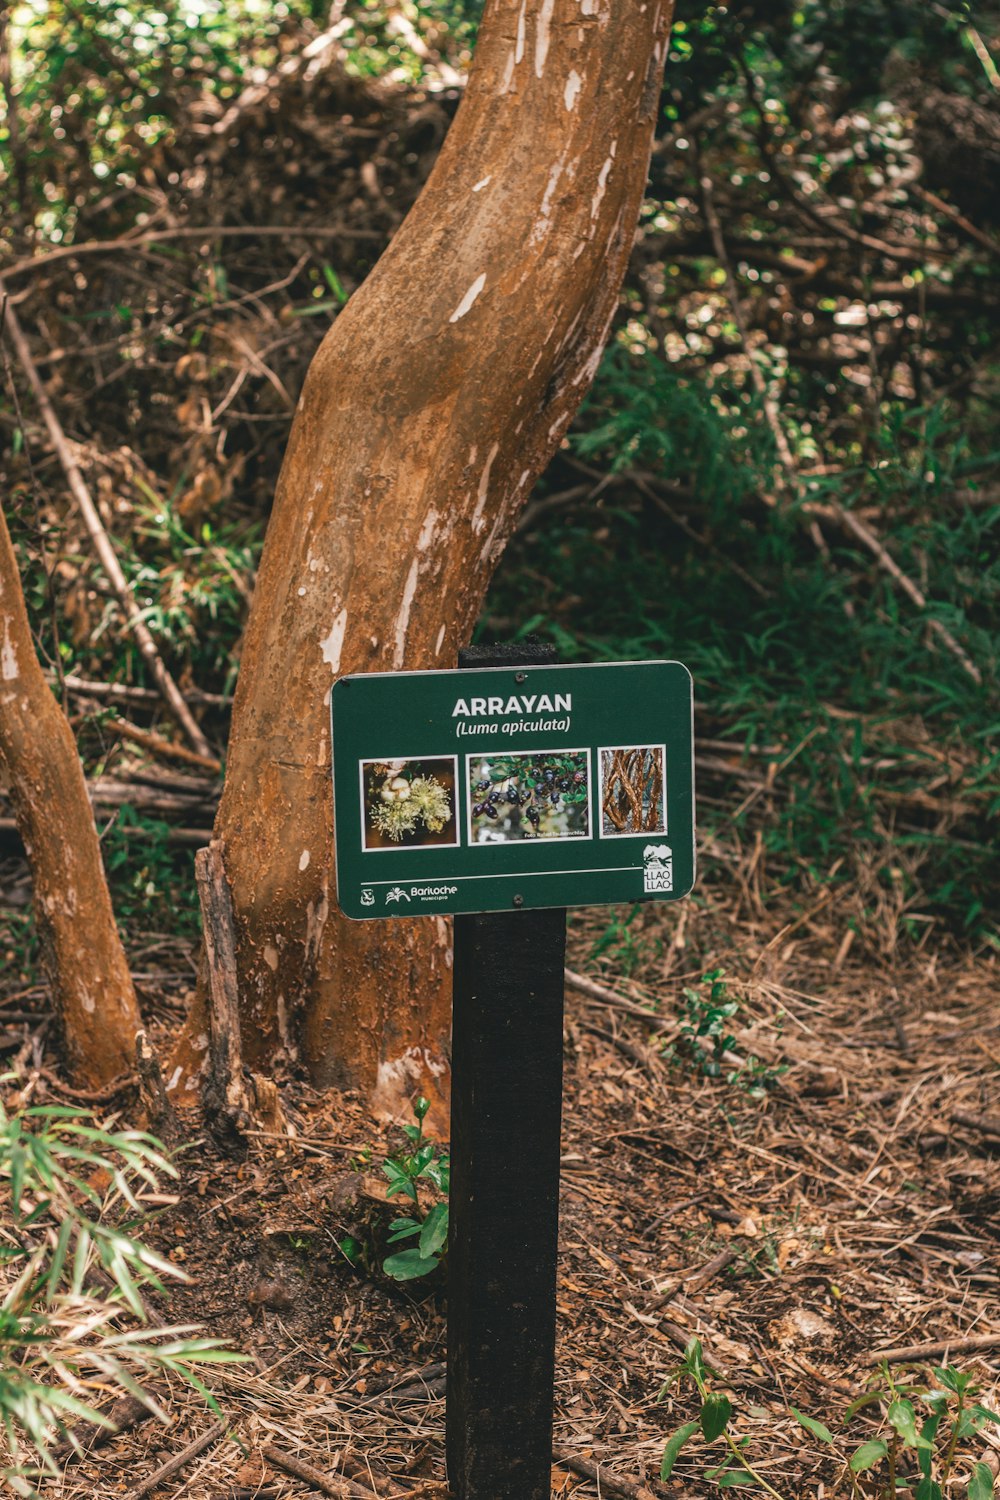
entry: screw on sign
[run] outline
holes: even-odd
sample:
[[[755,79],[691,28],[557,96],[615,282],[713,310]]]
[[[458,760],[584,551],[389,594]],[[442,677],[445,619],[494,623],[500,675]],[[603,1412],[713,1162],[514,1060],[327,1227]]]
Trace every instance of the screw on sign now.
[[[332,695],[337,897],[343,911],[360,920],[454,913],[451,1170],[448,1258],[448,1358],[446,1440],[449,1485],[454,1500],[550,1500],[566,906],[679,899],[694,883],[692,688],[690,674],[677,662],[560,665],[551,647],[521,644],[464,650],[455,671],[369,674],[339,679]]]

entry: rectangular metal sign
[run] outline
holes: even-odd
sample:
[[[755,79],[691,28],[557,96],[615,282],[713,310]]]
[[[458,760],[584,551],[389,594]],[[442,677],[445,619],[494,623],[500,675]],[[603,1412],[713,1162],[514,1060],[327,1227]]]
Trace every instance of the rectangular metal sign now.
[[[650,662],[366,674],[341,677],[331,692],[337,899],[346,916],[357,919],[679,899],[694,885],[692,679],[678,662]]]

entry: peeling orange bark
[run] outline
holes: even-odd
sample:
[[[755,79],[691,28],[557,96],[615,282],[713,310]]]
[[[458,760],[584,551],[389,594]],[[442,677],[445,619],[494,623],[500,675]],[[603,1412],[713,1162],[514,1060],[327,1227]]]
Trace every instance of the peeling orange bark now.
[[[71,729],[44,676],[34,650],[15,557],[5,519],[0,510],[0,762],[9,777],[15,816],[32,873],[34,913],[45,965],[63,1035],[69,1072],[77,1085],[99,1087],[133,1068],[140,1014],[110,902],[95,823]]]
[[[457,648],[469,638],[493,571],[530,489],[565,432],[597,368],[631,247],[645,182],[670,18],[670,0],[488,0],[465,96],[427,185],[381,260],[337,319],[313,361],[295,417],[264,549],[238,682],[225,788],[216,824],[234,889],[245,1053],[255,1067],[281,1050],[299,1051],[316,1083],[359,1086],[387,1109],[443,1072],[449,1028],[450,934],[441,920],[352,924],[338,915],[332,884],[329,689],[342,673],[455,666]],[[189,1075],[204,1025],[197,1007],[189,1026],[184,1072]]]

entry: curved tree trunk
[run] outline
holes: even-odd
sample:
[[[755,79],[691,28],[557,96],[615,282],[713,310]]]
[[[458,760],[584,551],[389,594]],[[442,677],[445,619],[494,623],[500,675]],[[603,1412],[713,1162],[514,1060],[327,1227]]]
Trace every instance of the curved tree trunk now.
[[[225,790],[216,825],[234,892],[246,1053],[253,1063],[298,1047],[316,1083],[360,1086],[388,1109],[443,1070],[449,1024],[450,937],[444,919],[353,924],[338,916],[332,886],[329,689],[340,673],[455,666],[457,648],[469,639],[492,573],[527,494],[561,439],[595,373],[629,255],[644,187],[669,26],[671,0],[488,0],[465,97],[422,195],[375,269],[336,320],[314,359],[298,406],[264,550],[239,676]],[[184,1073],[190,1081],[204,1022],[197,1007],[189,1025]]]
[[[8,775],[16,820],[32,872],[34,913],[45,965],[62,1029],[69,1070],[76,1084],[99,1087],[133,1068],[136,1034],[141,1024],[134,988],[113,916],[93,815],[72,732],[42,672],[34,650],[15,557],[5,519],[0,510],[0,761]]]

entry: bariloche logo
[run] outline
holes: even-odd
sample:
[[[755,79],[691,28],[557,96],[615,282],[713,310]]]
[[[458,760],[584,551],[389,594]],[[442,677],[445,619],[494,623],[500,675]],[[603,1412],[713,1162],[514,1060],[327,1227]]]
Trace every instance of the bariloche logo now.
[[[396,886],[389,890],[386,895],[386,904],[397,903],[404,898],[408,903],[410,899],[410,894],[400,886]]]
[[[369,888],[363,888],[360,899],[362,906],[369,907],[375,903],[375,896],[373,891]]]
[[[663,891],[672,891],[673,885],[672,850],[668,845],[646,845],[643,853],[644,867],[644,892],[653,893]]]

